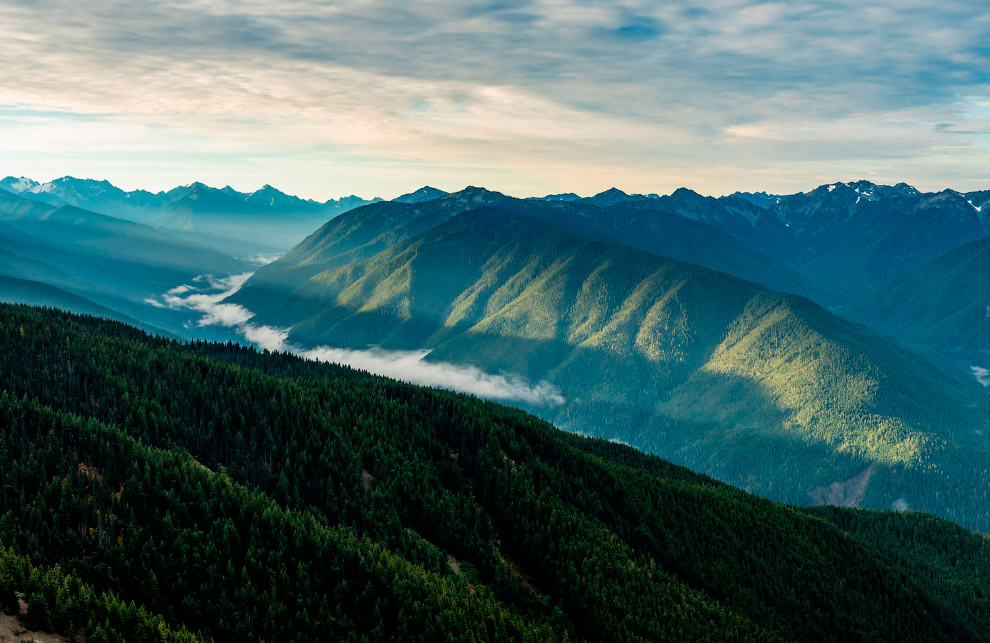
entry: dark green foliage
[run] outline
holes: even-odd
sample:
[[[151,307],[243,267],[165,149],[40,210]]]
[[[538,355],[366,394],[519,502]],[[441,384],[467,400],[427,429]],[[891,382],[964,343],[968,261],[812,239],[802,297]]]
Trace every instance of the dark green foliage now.
[[[850,535],[874,546],[908,574],[940,604],[960,614],[965,614],[976,627],[990,622],[990,536],[975,534],[959,526],[929,515],[909,511],[900,513],[855,510],[833,507],[806,508],[807,513],[821,517],[835,524]]]
[[[17,554],[5,547],[0,547],[0,588],[15,588],[25,594],[29,609],[20,618],[20,624],[28,630],[55,633],[73,639],[79,631],[90,634],[87,641],[130,641],[134,643],[195,643],[202,639],[183,628],[173,629],[162,618],[111,593],[99,593],[75,576],[63,573],[59,567],[46,569],[36,566],[25,556]],[[12,608],[6,613],[17,614],[16,596]]]
[[[897,562],[897,546],[884,551],[828,523],[614,444],[565,434],[519,410],[281,355],[266,355],[231,345],[180,345],[115,324],[48,311],[2,306],[0,320],[0,543],[42,565],[59,565],[102,596],[126,596],[129,602],[91,620],[40,586],[21,585],[58,632],[79,625],[97,639],[130,638],[124,628],[160,613],[165,622],[223,640],[574,640],[987,640],[977,617],[986,613],[986,598],[976,597],[963,610],[944,602],[941,583]],[[964,583],[986,576],[988,565],[974,558],[957,572]]]

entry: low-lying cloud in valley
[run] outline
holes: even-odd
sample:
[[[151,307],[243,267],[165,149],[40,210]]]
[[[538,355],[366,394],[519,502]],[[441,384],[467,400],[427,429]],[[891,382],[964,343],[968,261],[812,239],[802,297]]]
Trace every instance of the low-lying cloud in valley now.
[[[288,343],[289,329],[251,323],[254,313],[239,304],[224,303],[225,299],[239,290],[253,273],[244,273],[221,278],[210,275],[201,275],[188,284],[176,286],[159,297],[147,298],[146,303],[155,307],[196,312],[202,316],[190,324],[198,327],[219,326],[231,328],[246,340],[263,350],[289,352],[308,359],[342,364],[372,373],[420,385],[438,387],[500,401],[516,401],[533,405],[550,406],[563,404],[564,399],[557,387],[545,381],[533,384],[518,375],[488,373],[474,366],[428,361],[429,349],[415,350],[351,349],[326,346],[303,348]]]
[[[472,393],[481,397],[498,400],[511,400],[542,405],[558,405],[565,401],[556,387],[546,382],[530,385],[525,379],[515,375],[495,375],[487,373],[476,367],[440,362],[424,361],[430,350],[408,351],[374,349],[358,350],[321,346],[309,350],[291,351],[310,359],[345,364],[363,370],[417,384],[432,386]]]

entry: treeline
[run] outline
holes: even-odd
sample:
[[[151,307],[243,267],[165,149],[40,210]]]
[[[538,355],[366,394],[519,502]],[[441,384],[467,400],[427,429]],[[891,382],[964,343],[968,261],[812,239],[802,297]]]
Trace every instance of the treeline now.
[[[949,589],[903,560],[896,536],[883,548],[821,519],[758,498],[619,445],[568,435],[521,411],[459,395],[407,385],[346,369],[229,345],[176,343],[149,337],[119,324],[35,309],[1,306],[0,316],[0,544],[40,565],[60,566],[100,593],[125,597],[171,623],[219,640],[781,640],[987,640],[985,593],[960,607],[944,599]],[[983,588],[990,564],[972,557],[943,563],[959,577]],[[965,530],[958,538],[982,541]],[[925,536],[938,543],[937,529]]]

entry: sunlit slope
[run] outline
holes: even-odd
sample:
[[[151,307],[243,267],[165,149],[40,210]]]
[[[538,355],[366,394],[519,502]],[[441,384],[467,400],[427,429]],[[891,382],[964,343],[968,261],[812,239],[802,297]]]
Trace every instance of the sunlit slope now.
[[[308,282],[312,277],[329,269],[359,263],[397,244],[424,233],[456,216],[478,209],[497,208],[507,213],[524,214],[604,242],[625,244],[659,255],[697,264],[791,292],[807,292],[815,290],[793,270],[706,222],[686,219],[660,208],[648,208],[638,202],[621,202],[604,208],[582,203],[520,200],[480,188],[467,189],[422,203],[378,203],[354,210],[331,220],[278,260],[260,269],[232,300],[247,306],[272,323],[291,324],[323,307],[323,289]]]
[[[433,349],[429,359],[477,365],[487,371],[516,373],[557,385],[566,401],[562,406],[533,409],[567,428],[622,440],[778,499],[802,503],[831,502],[888,508],[898,500],[973,524],[985,524],[986,441],[981,431],[990,427],[986,408],[973,406],[975,384],[956,379],[865,329],[839,319],[806,299],[772,292],[750,282],[614,244],[601,243],[545,221],[499,210],[469,212],[361,263],[329,269],[311,276],[306,286],[321,295],[319,311],[293,325],[290,340],[303,345]]]

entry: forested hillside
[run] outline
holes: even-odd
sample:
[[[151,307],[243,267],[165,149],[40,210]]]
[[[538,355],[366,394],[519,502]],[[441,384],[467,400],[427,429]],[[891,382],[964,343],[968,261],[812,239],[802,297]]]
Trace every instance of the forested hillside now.
[[[623,441],[776,500],[802,504],[826,503],[881,508],[905,505],[931,511],[978,529],[990,529],[988,509],[990,406],[975,383],[949,374],[862,327],[844,321],[806,299],[770,291],[756,284],[591,237],[545,217],[483,207],[456,216],[411,239],[396,243],[367,260],[319,270],[304,262],[295,270],[312,269],[314,274],[280,297],[239,292],[233,301],[263,306],[259,319],[271,323],[293,317],[288,340],[295,345],[431,349],[429,360],[476,366],[490,373],[514,373],[559,387],[563,404],[528,407],[566,429]]]
[[[1,306],[0,319],[0,545],[8,548],[0,565],[0,588],[9,602],[11,589],[28,593],[28,619],[50,614],[52,628],[68,634],[77,627],[124,632],[113,607],[81,614],[73,594],[42,589],[19,556],[78,578],[91,597],[111,592],[148,610],[137,621],[193,631],[214,640],[452,639],[459,640],[987,640],[989,549],[984,538],[914,513],[897,515],[893,528],[882,512],[813,516],[758,498],[620,445],[566,434],[522,411],[279,354],[265,354],[232,345],[175,343],[111,322],[16,306]],[[947,538],[967,555],[938,558],[939,575],[916,563],[918,549],[944,550]],[[848,514],[867,526],[849,525]],[[153,640],[144,633],[127,640]]]

